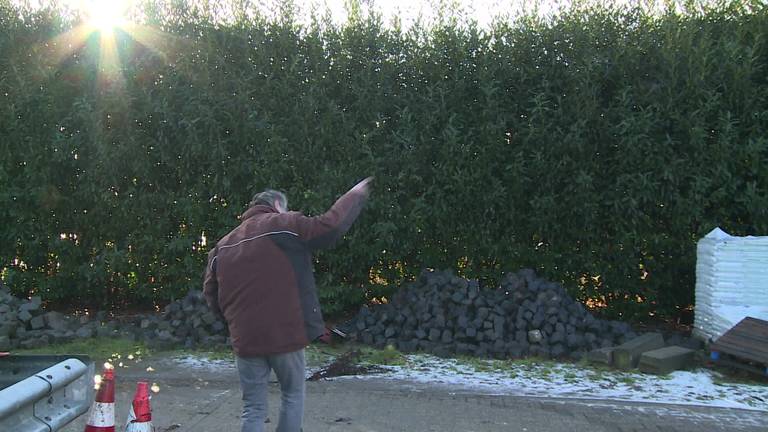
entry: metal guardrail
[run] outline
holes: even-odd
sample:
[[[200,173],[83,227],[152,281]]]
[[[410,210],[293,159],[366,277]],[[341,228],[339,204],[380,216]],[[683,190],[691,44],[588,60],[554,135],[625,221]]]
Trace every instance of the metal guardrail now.
[[[0,358],[0,432],[48,432],[57,431],[87,411],[93,398],[94,389],[93,384],[94,365],[87,356],[11,356]]]

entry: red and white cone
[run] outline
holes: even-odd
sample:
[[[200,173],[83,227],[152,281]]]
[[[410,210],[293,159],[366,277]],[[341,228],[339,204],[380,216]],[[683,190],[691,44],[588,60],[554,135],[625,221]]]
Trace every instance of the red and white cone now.
[[[115,432],[115,419],[114,372],[112,368],[106,368],[103,375],[95,400],[91,408],[84,432]]]
[[[149,384],[146,382],[138,382],[136,391],[128,417],[126,425],[125,432],[152,432],[153,428],[151,422],[151,413],[149,389]]]

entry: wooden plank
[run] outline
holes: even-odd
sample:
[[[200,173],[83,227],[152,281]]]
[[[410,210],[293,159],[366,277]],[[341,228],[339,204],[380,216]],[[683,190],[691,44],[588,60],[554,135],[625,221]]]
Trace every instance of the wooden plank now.
[[[750,349],[748,346],[742,345],[737,345],[725,343],[726,344],[713,344],[711,349],[716,349],[721,351],[724,350],[732,350],[748,352],[758,356],[761,354],[766,356],[765,352],[758,351]]]
[[[728,347],[735,349],[742,350],[753,353],[756,355],[764,355],[762,356],[768,355],[768,351],[764,349],[755,349],[748,345],[743,344],[739,343],[734,343],[727,342],[723,343],[713,344],[713,346]]]
[[[739,350],[735,349],[730,349],[726,348],[724,349],[720,348],[716,348],[716,350],[722,352],[734,355],[747,359],[763,363],[768,363],[768,361],[765,356],[758,356],[753,353],[743,349]]]
[[[768,338],[768,329],[765,325],[760,323],[755,320],[751,320],[744,323],[743,326],[744,330],[757,336],[763,338]]]
[[[753,339],[758,340],[768,340],[768,335],[762,335],[752,329],[743,328],[739,328],[734,332],[724,334],[723,337],[740,337]]]
[[[752,317],[747,317],[743,320],[745,326],[748,326],[748,328],[755,329],[761,334],[768,336],[768,322],[764,320],[757,319]]]
[[[737,361],[725,358],[722,358],[715,363],[724,365],[729,366],[735,367],[749,372],[754,373],[761,375],[768,375],[768,371],[764,368],[760,368]]]
[[[727,338],[721,339],[715,342],[717,344],[724,345],[728,345],[741,346],[753,348],[758,351],[763,351],[768,352],[768,348],[766,348],[765,344],[768,343],[768,339],[760,339],[744,337],[736,336],[732,336]]]
[[[732,350],[713,350],[715,351],[741,358],[742,359],[756,362],[761,363],[765,363],[765,361],[761,358],[753,356],[748,352]]]
[[[745,329],[747,333],[746,334],[754,338],[764,340],[768,339],[768,335],[763,333],[762,331],[756,331],[759,329]]]
[[[765,351],[763,344],[768,343],[768,339],[764,340],[760,339],[748,338],[731,336],[733,337],[723,338],[716,341],[715,344],[741,346],[755,349],[759,351]]]
[[[763,352],[768,353],[768,340],[758,340],[739,338],[729,338],[725,340],[719,340],[713,344],[716,345],[740,347],[748,348],[757,352]]]
[[[768,364],[768,321],[747,317],[729,330],[710,346],[711,350],[723,353],[764,364]]]
[[[748,317],[738,323],[726,333],[730,332],[737,328],[746,330],[757,335],[768,336],[768,322]]]
[[[762,340],[763,339],[758,339],[739,337],[731,337],[716,341],[715,344],[726,345],[741,346],[747,348],[754,349],[758,351],[765,351],[764,344],[768,343],[768,339]]]
[[[764,337],[768,338],[768,322],[764,321],[761,322],[753,319],[746,318],[741,321],[732,328],[727,331],[723,336],[734,333],[744,333],[752,335],[756,337],[762,338]]]
[[[764,350],[754,350],[751,346],[742,344],[734,344],[726,342],[727,343],[717,343],[712,345],[713,349],[717,349],[721,351],[726,350],[730,350],[747,352],[752,353],[753,356],[764,357],[768,360],[768,353]]]
[[[727,354],[754,361],[758,362],[762,362],[761,358],[751,355],[751,353],[745,351],[731,350],[724,350],[715,348],[713,351]]]

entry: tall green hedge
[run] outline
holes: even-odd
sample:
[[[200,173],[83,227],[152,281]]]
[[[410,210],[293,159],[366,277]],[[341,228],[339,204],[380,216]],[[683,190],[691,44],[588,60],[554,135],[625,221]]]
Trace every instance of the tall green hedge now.
[[[243,14],[234,24],[217,23],[202,10],[180,2],[147,3],[145,23],[155,31],[116,32],[119,68],[111,67],[96,33],[71,51],[63,34],[74,25],[55,10],[28,11],[0,0],[0,264],[3,280],[19,294],[35,293],[54,303],[87,306],[144,306],[165,302],[199,285],[207,249],[234,226],[251,194],[266,187],[285,189],[294,208],[318,215],[359,178],[376,175],[375,191],[368,207],[342,244],[319,257],[316,266],[326,310],[337,312],[382,294],[426,267],[447,268],[492,282],[504,272],[530,266],[616,317],[673,316],[693,303],[695,242],[716,226],[738,235],[768,235],[768,9],[759,3],[735,2],[697,11],[653,13],[630,7],[577,7],[546,21],[532,16],[497,22],[489,30],[459,23],[448,14],[433,24],[405,30],[383,24],[380,16],[354,14],[342,28],[320,21],[302,27],[287,8],[275,19]]]

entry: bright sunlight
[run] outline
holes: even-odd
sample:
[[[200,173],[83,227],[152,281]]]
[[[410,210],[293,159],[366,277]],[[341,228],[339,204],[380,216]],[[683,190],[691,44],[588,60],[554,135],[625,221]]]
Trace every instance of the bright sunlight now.
[[[84,11],[89,18],[89,26],[103,33],[111,33],[115,28],[125,24],[125,20],[124,16],[128,8],[128,0],[89,0],[81,2],[80,9]]]
[[[164,56],[163,48],[170,36],[150,27],[132,22],[128,18],[136,1],[128,0],[65,0],[83,19],[81,24],[55,38],[53,45],[59,47],[59,51],[53,60],[59,62],[72,55],[87,43],[92,35],[96,35],[98,39],[99,64],[98,83],[103,88],[120,88],[124,80],[117,46],[120,39],[130,38]]]

